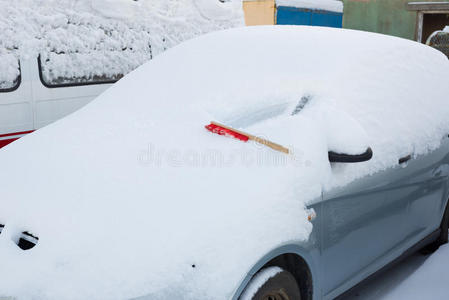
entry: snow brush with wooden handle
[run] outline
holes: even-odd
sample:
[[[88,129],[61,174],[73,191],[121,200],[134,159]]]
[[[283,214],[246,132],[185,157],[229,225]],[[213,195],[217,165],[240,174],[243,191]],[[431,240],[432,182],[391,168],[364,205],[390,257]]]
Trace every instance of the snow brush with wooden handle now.
[[[226,136],[232,137],[240,140],[246,142],[249,140],[251,140],[264,145],[273,149],[274,150],[288,154],[290,153],[289,149],[283,146],[262,138],[249,134],[222,124],[212,121],[211,124],[205,126],[205,128],[213,133]]]

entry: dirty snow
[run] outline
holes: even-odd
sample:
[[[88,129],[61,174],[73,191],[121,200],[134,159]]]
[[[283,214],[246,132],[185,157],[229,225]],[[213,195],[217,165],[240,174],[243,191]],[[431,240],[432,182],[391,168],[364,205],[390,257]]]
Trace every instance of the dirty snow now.
[[[16,1],[0,0],[0,65],[2,72],[0,76],[0,88],[6,88],[13,85],[18,73],[18,59],[34,58],[41,54],[44,80],[52,84],[80,81],[117,79],[167,49],[183,41],[208,32],[243,25],[243,14],[241,8],[241,2],[236,0],[224,3],[208,0],[142,0],[138,1],[126,0],[80,0],[76,1],[66,0],[20,0]]]
[[[339,0],[276,0],[276,6],[282,6],[302,8],[316,10],[322,10],[335,12],[342,13],[343,11],[343,2]]]
[[[279,245],[307,241],[313,225],[307,221],[307,204],[320,200],[322,189],[346,184],[356,179],[397,165],[397,159],[413,151],[417,156],[435,150],[449,131],[447,96],[449,92],[449,62],[443,54],[427,46],[389,36],[339,29],[294,26],[260,27],[230,30],[209,34],[174,47],[137,69],[81,110],[0,150],[2,193],[0,200],[0,223],[6,225],[0,236],[0,294],[16,296],[20,299],[127,299],[148,295],[146,299],[229,299],[252,266],[268,252]],[[251,142],[246,143],[212,134],[203,128],[212,120],[226,123],[289,147],[294,153],[285,155]],[[372,161],[351,165],[330,165],[327,159],[328,149],[357,151],[370,144],[374,153]],[[14,242],[24,229],[40,237],[38,245],[30,251],[21,251]],[[293,114],[304,95],[312,97],[299,112]]]

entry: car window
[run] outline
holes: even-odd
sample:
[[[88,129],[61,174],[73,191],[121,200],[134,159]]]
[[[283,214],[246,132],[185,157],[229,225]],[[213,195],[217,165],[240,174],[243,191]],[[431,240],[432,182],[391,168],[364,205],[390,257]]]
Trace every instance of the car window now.
[[[437,31],[431,35],[426,44],[442,52],[449,58],[449,31]]]
[[[8,54],[4,55],[0,55],[0,70],[3,70],[0,73],[0,93],[12,92],[18,88],[20,84],[21,80],[21,75],[20,64],[18,60],[15,56]]]

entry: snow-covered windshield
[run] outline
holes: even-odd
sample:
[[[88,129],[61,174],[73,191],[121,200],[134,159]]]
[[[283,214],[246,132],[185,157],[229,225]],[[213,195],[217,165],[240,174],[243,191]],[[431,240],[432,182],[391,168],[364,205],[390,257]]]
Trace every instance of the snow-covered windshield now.
[[[240,111],[232,112],[227,116],[216,112],[217,119],[231,126],[238,128],[245,128],[260,122],[286,114],[289,107],[291,107],[291,103],[284,103],[276,104],[260,107],[253,107],[244,112]]]
[[[245,128],[260,122],[282,116],[291,116],[298,115],[303,110],[313,97],[312,95],[302,95],[296,102],[293,96],[291,101],[287,101],[275,104],[262,102],[245,108],[240,107],[234,110],[229,111],[225,113],[221,111],[213,110],[210,111],[211,114],[216,115],[219,120],[227,124],[236,128]]]

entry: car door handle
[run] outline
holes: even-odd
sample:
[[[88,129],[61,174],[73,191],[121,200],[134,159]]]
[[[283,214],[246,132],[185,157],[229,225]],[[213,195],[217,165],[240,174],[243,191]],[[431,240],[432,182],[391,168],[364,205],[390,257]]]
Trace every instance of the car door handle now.
[[[411,161],[412,155],[410,154],[406,156],[399,159],[399,164],[403,164],[409,161],[410,159]]]

